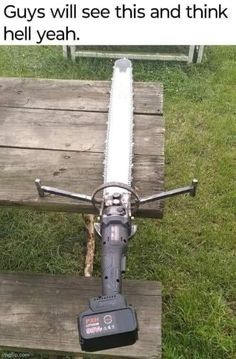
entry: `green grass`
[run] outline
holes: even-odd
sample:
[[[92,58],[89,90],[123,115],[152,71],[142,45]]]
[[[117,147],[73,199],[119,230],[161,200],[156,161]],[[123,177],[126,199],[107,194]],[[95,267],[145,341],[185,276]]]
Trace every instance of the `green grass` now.
[[[164,105],[166,124],[166,144],[165,187],[170,188],[188,184],[192,177],[199,178],[199,190],[196,198],[180,197],[166,201],[164,220],[138,220],[139,230],[135,238],[130,242],[128,264],[126,277],[161,281],[163,288],[163,359],[232,359],[236,357],[236,322],[235,318],[236,298],[235,162],[236,126],[236,46],[207,47],[204,62],[198,66],[175,63],[149,62],[134,62],[134,78],[138,81],[162,81],[165,89]],[[81,219],[77,215],[44,213],[2,208],[0,212],[0,270],[48,272],[53,273],[83,273],[85,235]],[[0,76],[12,76],[87,79],[110,79],[113,61],[100,59],[79,59],[75,65],[63,59],[61,47],[0,47]],[[95,275],[99,275],[99,253],[96,254]]]

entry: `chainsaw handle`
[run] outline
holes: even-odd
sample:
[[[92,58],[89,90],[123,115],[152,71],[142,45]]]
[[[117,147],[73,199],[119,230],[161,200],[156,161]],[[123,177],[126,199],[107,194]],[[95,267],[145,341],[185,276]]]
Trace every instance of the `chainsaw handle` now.
[[[128,240],[130,235],[129,224],[129,219],[126,217],[118,216],[104,217],[101,224],[102,258],[102,295],[113,295],[117,293],[121,293],[122,283],[122,274],[125,270],[125,263]]]

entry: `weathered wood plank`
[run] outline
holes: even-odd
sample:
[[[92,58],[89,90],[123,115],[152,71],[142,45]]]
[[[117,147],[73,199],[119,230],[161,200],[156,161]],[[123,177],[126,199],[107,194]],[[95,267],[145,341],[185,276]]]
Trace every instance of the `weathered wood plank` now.
[[[87,308],[87,297],[100,295],[100,280],[96,278],[81,278],[74,276],[61,276],[26,274],[0,274],[0,347],[9,350],[34,350],[59,353],[72,353],[77,354],[81,352],[78,337],[76,318],[79,312]],[[139,340],[132,346],[102,351],[93,354],[94,356],[116,358],[161,358],[161,298],[160,283],[151,281],[124,280],[124,294],[128,297],[128,302],[133,304],[137,311],[139,323]]]
[[[0,147],[11,147],[34,148],[60,150],[98,152],[103,152],[106,133],[107,114],[90,112],[47,110],[12,108],[2,108],[0,112]],[[134,139],[135,143],[134,151],[136,154],[163,155],[164,147],[164,121],[162,116],[156,115],[151,116],[147,115],[135,115]]]
[[[43,184],[54,186],[81,193],[91,194],[96,187],[103,183],[103,154],[99,153],[40,150],[15,148],[3,148],[0,149],[1,154],[0,159],[0,205],[13,206],[23,206],[39,209],[88,213],[94,213],[93,207],[84,203],[74,201],[67,198],[62,198],[57,196],[49,195],[43,198],[38,197],[34,183],[35,178],[41,178]],[[160,192],[163,188],[163,178],[164,156],[135,155],[134,158],[133,184],[141,195],[149,195],[155,192]],[[136,215],[139,216],[161,218],[163,213],[163,202],[154,202],[156,203],[144,205],[138,211]]]
[[[0,106],[11,107],[15,107],[51,109],[107,112],[109,100],[110,85],[110,81],[92,81],[70,80],[24,79],[18,78],[0,78]],[[163,114],[163,89],[161,83],[140,83],[134,82],[134,104],[136,113]]]
[[[91,194],[94,189],[103,182],[103,155],[106,130],[107,109],[110,83],[98,81],[59,80],[19,79],[3,78],[0,82],[0,149],[0,205],[19,206],[24,206],[42,209],[93,213],[93,207],[66,199],[50,196],[42,199],[37,196],[33,182],[36,177],[40,177],[46,184],[78,192]],[[163,190],[164,170],[164,124],[163,117],[153,113],[162,113],[162,87],[158,84],[135,84],[135,105],[138,111],[145,113],[135,115],[133,184],[142,195],[149,195]],[[138,216],[162,217],[163,203],[155,203],[143,206],[138,212]]]
[[[84,50],[82,51],[75,51],[74,55],[75,59],[77,57],[83,57],[104,58],[118,59],[124,57],[125,57],[129,59],[139,60],[143,60],[174,61],[179,61],[183,62],[188,60],[188,56],[183,53],[178,54],[176,53],[155,53],[142,52],[144,53],[134,52],[108,52],[104,51],[104,52],[100,51]]]

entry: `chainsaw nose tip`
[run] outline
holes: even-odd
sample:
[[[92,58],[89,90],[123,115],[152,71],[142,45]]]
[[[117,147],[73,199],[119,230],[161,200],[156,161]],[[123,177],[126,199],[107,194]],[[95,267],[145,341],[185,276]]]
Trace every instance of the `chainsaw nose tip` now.
[[[117,68],[121,71],[119,72],[126,72],[127,69],[132,68],[132,64],[131,61],[126,58],[122,58],[115,61],[115,68]]]

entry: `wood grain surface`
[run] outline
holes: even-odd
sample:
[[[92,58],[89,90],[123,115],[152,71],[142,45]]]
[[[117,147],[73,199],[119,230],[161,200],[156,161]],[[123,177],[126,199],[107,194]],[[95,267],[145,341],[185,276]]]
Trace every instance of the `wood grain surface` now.
[[[103,168],[107,115],[109,96],[110,82],[100,81],[24,79],[6,78],[0,78],[0,206],[22,206],[46,210],[63,211],[73,211],[85,213],[96,213],[91,205],[51,195],[44,198],[39,198],[33,181],[39,177],[43,184],[90,195],[96,187],[103,183]],[[134,102],[135,106],[133,186],[138,190],[140,196],[150,195],[162,191],[164,186],[164,124],[162,102],[162,86],[157,83],[134,83]],[[137,210],[136,216],[161,218],[163,214],[163,201],[144,205]]]
[[[0,274],[0,347],[6,350],[39,351],[62,354],[68,353],[75,354],[81,353],[77,328],[77,315],[82,311],[86,310],[88,304],[86,299],[100,294],[100,278],[83,278],[75,276],[69,276],[17,273]],[[161,358],[161,291],[159,282],[152,281],[124,280],[124,294],[129,302],[136,308],[139,322],[139,339],[134,345],[97,352],[91,356],[115,358]]]

